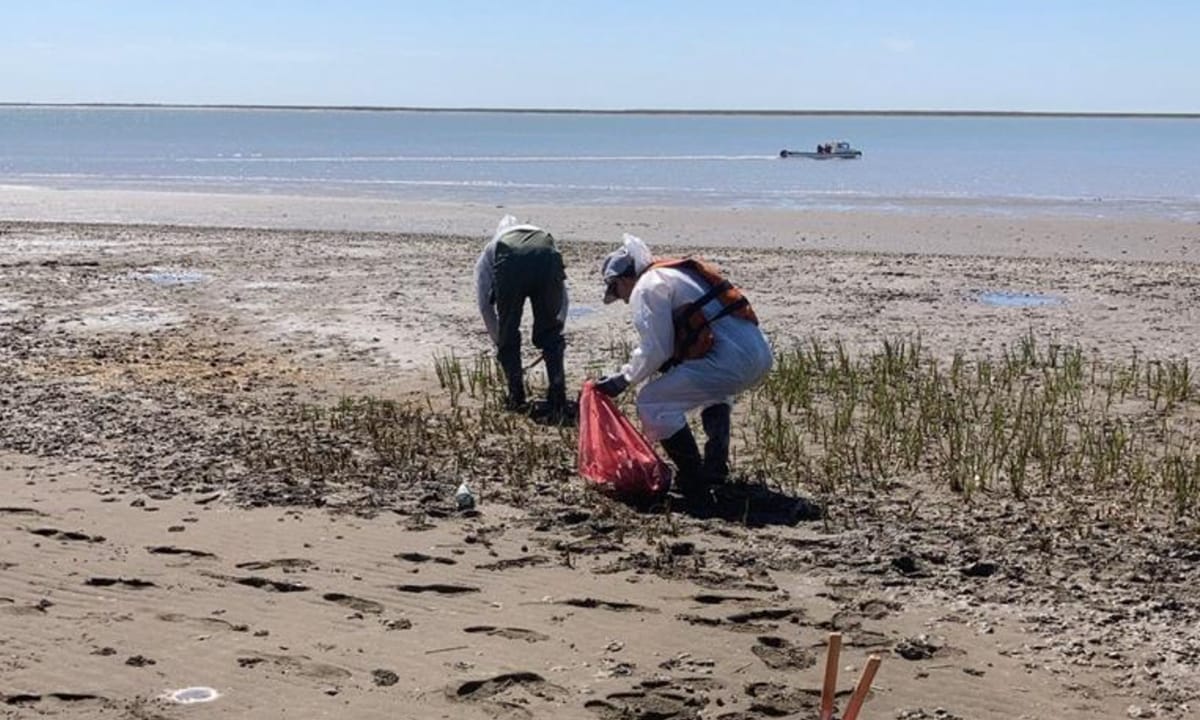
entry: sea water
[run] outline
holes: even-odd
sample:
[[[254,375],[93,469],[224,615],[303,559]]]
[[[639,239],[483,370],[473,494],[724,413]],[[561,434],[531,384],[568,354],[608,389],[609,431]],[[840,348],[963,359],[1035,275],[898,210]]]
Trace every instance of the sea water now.
[[[165,696],[171,701],[180,704],[192,704],[210,702],[220,697],[220,693],[213,688],[196,686],[185,688],[168,692]]]
[[[998,307],[1030,308],[1039,307],[1050,307],[1062,305],[1066,302],[1062,297],[1040,293],[1023,292],[1002,290],[980,292],[977,297],[982,304]]]
[[[582,205],[651,205],[893,211],[965,210],[994,214],[1063,214],[1102,217],[1141,216],[1200,221],[1200,118],[615,114],[236,109],[12,107],[0,107],[0,187],[111,188],[357,196],[424,201]],[[780,159],[780,149],[809,150],[821,141],[846,139],[865,154],[858,160]]]

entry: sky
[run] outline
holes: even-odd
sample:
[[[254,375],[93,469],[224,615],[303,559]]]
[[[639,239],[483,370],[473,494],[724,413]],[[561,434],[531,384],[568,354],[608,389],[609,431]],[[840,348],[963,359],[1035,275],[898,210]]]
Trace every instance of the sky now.
[[[0,102],[243,104],[282,105],[619,109],[1030,111],[1063,112],[1200,112],[1200,3],[1195,0],[859,0],[416,0],[0,0]]]

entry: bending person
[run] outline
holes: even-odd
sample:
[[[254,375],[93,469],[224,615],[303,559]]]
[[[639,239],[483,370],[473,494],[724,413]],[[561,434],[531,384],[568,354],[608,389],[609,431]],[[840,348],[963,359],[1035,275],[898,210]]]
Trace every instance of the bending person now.
[[[491,241],[485,246],[475,266],[476,289],[478,306],[506,379],[507,390],[506,407],[519,413],[528,411],[521,355],[521,320],[526,299],[530,302],[533,314],[532,342],[542,353],[545,362],[548,384],[545,405],[533,408],[534,414],[555,421],[571,420],[566,398],[564,362],[565,342],[563,331],[568,308],[564,263],[551,234],[533,225],[519,224],[514,216],[504,216]]]
[[[606,286],[605,304],[619,299],[629,304],[640,342],[623,369],[598,381],[597,388],[612,397],[660,372],[639,391],[636,410],[649,440],[658,440],[677,468],[676,489],[690,500],[708,498],[711,488],[728,480],[732,397],[758,383],[770,370],[774,358],[747,298],[706,263],[695,259],[655,261],[646,245],[635,236],[625,235],[624,246],[606,256],[601,268]],[[687,414],[699,408],[707,441],[702,455],[687,421]]]

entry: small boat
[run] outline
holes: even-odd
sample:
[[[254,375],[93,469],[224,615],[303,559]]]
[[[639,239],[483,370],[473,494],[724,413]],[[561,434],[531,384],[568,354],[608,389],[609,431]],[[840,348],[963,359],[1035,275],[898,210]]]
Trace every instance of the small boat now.
[[[862,151],[852,148],[847,141],[838,141],[818,144],[815,151],[796,151],[784,149],[780,151],[779,158],[805,158],[822,160],[827,159],[856,159],[862,157]]]

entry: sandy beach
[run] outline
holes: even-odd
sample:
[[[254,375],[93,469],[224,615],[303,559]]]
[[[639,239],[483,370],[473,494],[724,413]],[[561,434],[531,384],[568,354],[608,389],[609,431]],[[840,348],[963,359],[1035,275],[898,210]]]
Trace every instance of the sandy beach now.
[[[934,719],[1200,717],[1200,546],[1194,527],[1149,514],[1138,526],[1046,512],[1047,504],[993,493],[966,501],[940,483],[910,476],[830,499],[826,519],[756,527],[725,520],[637,512],[587,489],[571,471],[574,433],[513,419],[510,426],[469,429],[474,445],[458,450],[412,444],[404,462],[332,480],[290,472],[278,459],[301,451],[323,459],[351,455],[329,415],[308,414],[361,396],[400,403],[403,422],[452,433],[454,402],[435,376],[435,362],[454,356],[468,363],[488,351],[471,281],[474,259],[503,213],[543,225],[560,240],[569,274],[568,375],[571,386],[616,367],[620,348],[634,337],[625,305],[602,305],[597,263],[629,231],[663,255],[697,252],[721,265],[746,290],[777,350],[817,338],[871,351],[885,338],[916,337],[936,357],[993,355],[1030,336],[1081,347],[1098,358],[1195,358],[1200,351],[1200,224],[1152,220],[639,208],[502,207],[398,203],[381,200],[3,188],[0,199],[0,717],[177,718],[224,717],[708,719],[815,718],[827,634],[843,632],[841,702],[871,653],[884,659],[862,718]],[[192,706],[171,702],[166,693],[194,686],[214,688],[219,698]],[[464,479],[477,491],[478,506],[463,513],[452,496]],[[1047,301],[1018,307],[988,302],[990,295]]]

